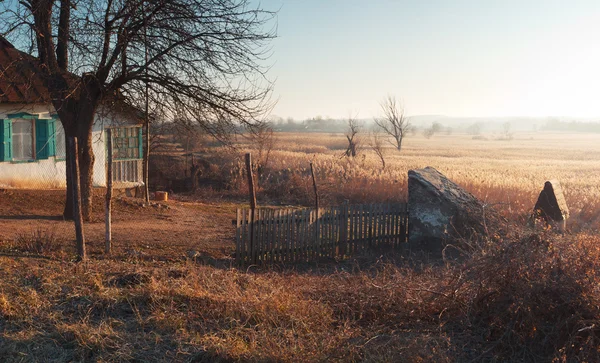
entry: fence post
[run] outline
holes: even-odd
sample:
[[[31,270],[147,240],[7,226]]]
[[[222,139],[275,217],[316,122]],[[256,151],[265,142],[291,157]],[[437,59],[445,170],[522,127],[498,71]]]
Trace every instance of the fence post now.
[[[312,177],[313,187],[315,195],[315,208],[318,212],[319,206],[319,199],[318,190],[314,169],[312,161],[310,164],[310,168]]]
[[[105,253],[108,254],[111,252],[112,233],[112,224],[111,220],[112,208],[113,180],[112,181],[113,171],[113,159],[112,136],[112,131],[109,127],[107,130],[106,128],[107,146],[106,171],[106,194],[105,217]]]
[[[250,205],[251,209],[250,216],[250,254],[252,257],[252,263],[256,263],[256,253],[254,239],[255,219],[256,199],[256,195],[254,185],[254,181],[252,167],[252,163],[251,154],[247,153],[245,156],[249,191]]]
[[[79,155],[77,137],[69,137],[68,141],[70,145],[71,153],[69,160],[70,164],[73,199],[73,209],[76,237],[77,257],[77,261],[84,261],[86,258],[85,241],[83,227],[83,222],[81,206],[80,179],[78,156]]]
[[[320,207],[319,202],[318,186],[317,186],[313,163],[311,161],[310,167],[312,178],[313,186],[315,197],[315,211],[316,211],[315,215],[314,226],[315,234],[313,246],[313,251],[316,257],[316,251],[320,251],[320,227],[319,218],[320,216],[319,211]]]

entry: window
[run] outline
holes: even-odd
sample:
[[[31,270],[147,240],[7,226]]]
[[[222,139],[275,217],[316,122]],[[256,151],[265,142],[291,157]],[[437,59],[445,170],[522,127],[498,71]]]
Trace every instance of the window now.
[[[113,137],[113,159],[117,160],[138,159],[142,158],[142,140],[141,127],[121,127],[112,129]]]
[[[113,161],[112,165],[113,169],[113,182],[118,183],[134,183],[139,185],[143,182],[142,167],[143,147],[141,126],[133,127],[119,127],[111,128],[112,136],[112,143],[113,149],[112,151]]]
[[[34,144],[34,120],[22,120],[18,119],[16,120],[12,120],[12,152],[13,160],[33,160],[35,155]]]
[[[25,113],[10,115],[5,119],[0,119],[0,162],[5,161],[31,161],[45,159],[56,156],[55,144],[56,142],[56,119],[40,119],[36,116]]]

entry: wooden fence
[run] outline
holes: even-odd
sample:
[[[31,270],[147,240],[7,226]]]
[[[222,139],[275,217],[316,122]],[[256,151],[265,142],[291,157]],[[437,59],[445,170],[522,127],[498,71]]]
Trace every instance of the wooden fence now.
[[[336,207],[315,209],[280,209],[260,208],[254,209],[254,217],[251,209],[238,209],[236,224],[236,263],[241,264],[255,264],[304,262],[324,257],[345,257],[369,248],[378,247],[396,247],[407,240],[407,227],[408,213],[406,204],[347,205]]]

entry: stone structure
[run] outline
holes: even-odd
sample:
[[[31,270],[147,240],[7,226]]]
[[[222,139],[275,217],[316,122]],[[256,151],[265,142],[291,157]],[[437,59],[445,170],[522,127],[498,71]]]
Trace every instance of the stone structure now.
[[[488,223],[496,219],[496,214],[487,208],[477,199],[432,167],[427,167],[423,169],[409,170],[408,175],[409,245],[412,251],[423,251],[436,255],[440,254],[446,242],[452,242],[458,237],[471,238],[476,235],[486,233]]]
[[[545,181],[544,187],[539,196],[534,208],[534,216],[536,220],[540,220],[549,225],[556,227],[563,232],[566,228],[566,221],[569,216],[569,212],[560,183],[556,180]]]

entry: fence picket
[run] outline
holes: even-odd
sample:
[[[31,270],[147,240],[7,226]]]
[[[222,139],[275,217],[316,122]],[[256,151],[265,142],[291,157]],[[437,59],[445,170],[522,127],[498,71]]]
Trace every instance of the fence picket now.
[[[260,251],[261,235],[261,230],[260,225],[261,217],[260,219],[261,210],[257,208],[255,211],[255,215],[253,227],[254,229],[253,244],[252,249],[253,247],[253,258],[254,264],[258,264],[259,262]]]
[[[317,216],[318,210],[312,210],[310,211],[311,219],[310,229],[311,243],[311,260],[315,260],[317,257],[316,251],[317,245],[317,227],[318,221]]]
[[[271,234],[271,247],[270,260],[271,264],[275,262],[276,262],[277,244],[277,239],[278,241],[277,235],[279,219],[279,215],[278,210],[273,209],[271,215],[272,213]]]
[[[302,215],[303,225],[302,223],[303,237],[303,247],[302,252],[303,254],[302,261],[305,262],[308,260],[308,246],[309,242],[308,229],[308,210],[304,209]]]
[[[281,262],[284,263],[288,262],[289,255],[290,254],[286,252],[289,251],[291,247],[290,242],[290,234],[291,224],[289,223],[290,215],[289,209],[285,208],[287,209],[284,209],[284,232],[283,230],[285,240],[284,240],[281,259]]]
[[[247,210],[243,210],[242,216],[243,234],[242,233],[243,238],[243,242],[242,259],[242,263],[246,264],[249,263],[248,258],[248,252],[250,240],[250,236],[247,215],[249,211]]]
[[[236,214],[236,230],[235,234],[236,242],[236,250],[235,254],[236,258],[236,262],[239,264],[241,260],[240,258],[241,250],[241,240],[242,242],[241,233],[241,209],[237,207]]]
[[[275,211],[274,209],[270,209],[269,211],[268,209],[268,220],[267,224],[268,236],[268,245],[267,250],[269,251],[267,260],[272,264],[273,263],[274,243],[274,232],[275,228],[274,226],[276,221],[275,216]],[[267,251],[264,252],[267,253]]]
[[[382,229],[383,225],[382,224],[383,205],[379,203],[377,210],[377,227],[378,231],[377,246],[381,248],[382,242],[383,233]]]
[[[390,208],[391,224],[391,244],[393,248],[396,247],[396,238],[395,240],[396,232],[395,233],[396,220],[395,205],[391,204]]]
[[[360,253],[362,250],[362,246],[364,242],[363,232],[364,216],[364,206],[362,203],[359,207],[359,218],[358,227],[359,229],[358,234],[357,253]]]
[[[346,255],[351,255],[353,251],[352,249],[354,232],[353,234],[354,222],[354,210],[353,206],[348,206],[347,209],[347,220],[349,225],[347,243]]]
[[[314,234],[312,230],[312,210],[307,210],[307,229],[306,227],[307,233],[306,232],[307,240],[307,258],[309,261],[313,259],[312,253],[313,253]]]

